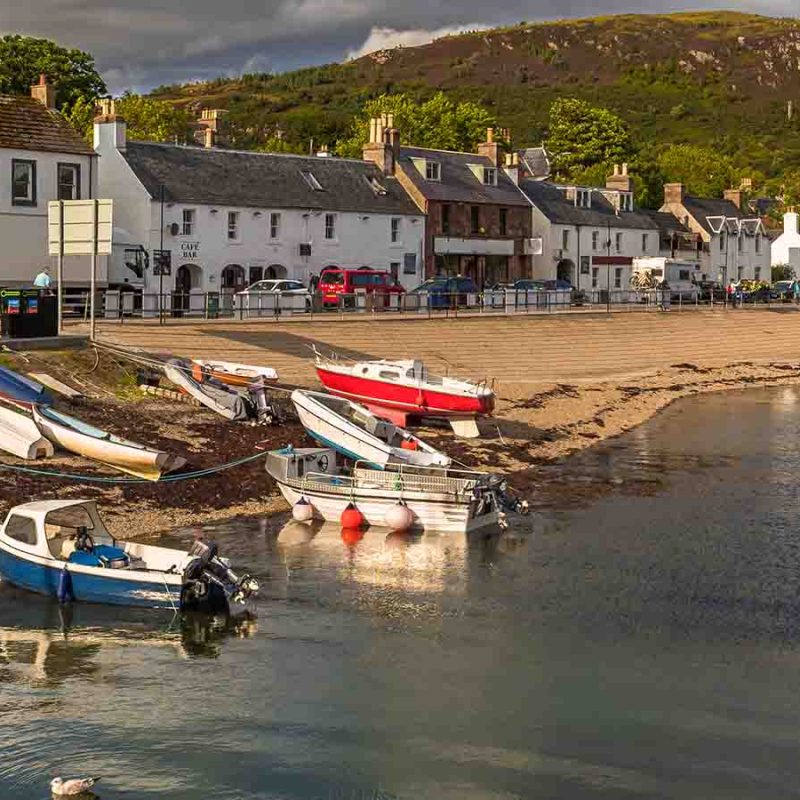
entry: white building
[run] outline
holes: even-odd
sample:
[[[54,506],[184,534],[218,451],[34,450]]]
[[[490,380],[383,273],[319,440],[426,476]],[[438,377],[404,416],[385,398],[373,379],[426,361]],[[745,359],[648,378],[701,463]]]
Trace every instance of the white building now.
[[[95,198],[97,179],[96,156],[89,146],[55,109],[55,90],[42,78],[40,84],[31,88],[31,97],[0,95],[0,243],[0,286],[30,286],[42,266],[49,266],[54,280],[56,276],[54,261],[48,254],[48,201]],[[71,256],[64,259],[64,286],[88,285],[90,277],[90,258]],[[98,286],[105,282],[106,258],[99,258],[98,263]]]
[[[364,161],[326,157],[308,157],[127,141],[125,121],[115,115],[110,103],[95,121],[94,144],[100,157],[99,192],[114,199],[115,240],[109,282],[116,286],[127,285],[142,289],[148,295],[158,291],[161,278],[155,269],[157,251],[167,251],[171,258],[171,276],[163,278],[165,292],[174,290],[182,295],[214,292],[232,293],[264,277],[289,277],[305,281],[328,265],[351,267],[368,266],[392,272],[407,289],[421,282],[424,217],[394,177],[384,175],[376,165]]]
[[[784,214],[784,232],[773,241],[771,247],[771,266],[788,265],[794,269],[796,275],[800,276],[800,232],[798,232],[798,214],[793,211]]]

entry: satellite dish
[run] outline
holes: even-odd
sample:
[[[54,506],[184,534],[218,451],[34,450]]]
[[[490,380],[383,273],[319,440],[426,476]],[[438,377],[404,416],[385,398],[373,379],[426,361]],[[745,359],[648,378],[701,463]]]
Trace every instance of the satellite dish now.
[[[177,236],[179,232],[179,227],[178,223],[170,223],[172,224],[168,225],[168,229],[172,236]]]

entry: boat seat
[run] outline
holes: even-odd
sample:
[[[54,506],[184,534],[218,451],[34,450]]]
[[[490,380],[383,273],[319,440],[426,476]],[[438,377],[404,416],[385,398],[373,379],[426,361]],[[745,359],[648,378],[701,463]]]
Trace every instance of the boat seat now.
[[[127,568],[130,564],[130,558],[122,549],[106,544],[100,544],[95,546],[92,552],[80,551],[76,550],[71,553],[67,560],[71,563],[94,567]]]

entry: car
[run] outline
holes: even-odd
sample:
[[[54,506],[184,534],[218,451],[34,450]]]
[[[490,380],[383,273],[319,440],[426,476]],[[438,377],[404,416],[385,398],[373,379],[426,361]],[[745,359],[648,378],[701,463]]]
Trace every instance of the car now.
[[[699,300],[701,303],[718,302],[724,302],[726,299],[726,293],[725,288],[719,281],[704,280],[696,282]]]
[[[291,279],[263,279],[240,291],[235,294],[235,300],[236,308],[252,312],[264,311],[269,313],[283,309],[288,310],[305,311],[311,309],[312,301],[312,296],[309,290],[302,282]]]
[[[355,300],[354,295],[358,293],[388,295],[402,295],[406,290],[388,272],[364,266],[354,269],[331,266],[325,268],[321,271],[317,288],[321,294],[323,305],[328,306],[338,306],[342,295],[346,303],[355,306]]]
[[[793,291],[792,289],[794,282],[793,280],[781,280],[783,281],[778,281],[770,288],[770,298],[774,300],[779,300],[785,302],[793,301]]]
[[[454,276],[450,277],[436,277],[426,281],[409,292],[411,296],[427,295],[429,307],[436,308],[457,307],[474,305],[478,304],[479,289],[473,278],[462,276]]]

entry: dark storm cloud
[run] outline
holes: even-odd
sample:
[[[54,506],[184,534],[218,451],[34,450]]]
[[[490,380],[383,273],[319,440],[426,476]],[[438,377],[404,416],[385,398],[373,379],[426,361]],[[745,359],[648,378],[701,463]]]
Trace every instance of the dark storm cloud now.
[[[449,30],[566,16],[635,11],[660,11],[718,7],[722,4],[705,0],[564,0],[555,5],[551,0],[509,0],[493,5],[481,0],[174,0],[137,0],[136,4],[120,0],[28,0],[24,3],[5,3],[0,10],[0,32],[16,32],[47,37],[93,52],[111,88],[117,91],[127,88],[145,89],[164,82],[192,80],[248,71],[278,70],[342,59],[349,53],[397,43],[414,44]],[[733,0],[724,5],[738,10],[781,15],[797,14],[797,0]]]

